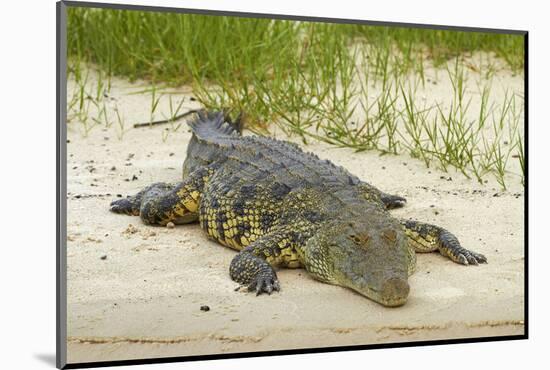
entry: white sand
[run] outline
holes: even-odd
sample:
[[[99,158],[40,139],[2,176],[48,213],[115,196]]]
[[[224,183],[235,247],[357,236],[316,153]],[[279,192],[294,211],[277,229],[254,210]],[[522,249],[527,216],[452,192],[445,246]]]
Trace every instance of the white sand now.
[[[228,276],[228,266],[236,252],[210,241],[197,225],[179,226],[173,229],[144,226],[137,217],[122,216],[108,212],[109,202],[119,194],[126,196],[155,181],[179,181],[189,135],[185,126],[163,139],[164,126],[128,130],[120,141],[116,123],[110,128],[95,127],[84,138],[81,123],[69,122],[68,168],[68,362],[80,362],[315,347],[520,334],[524,333],[524,194],[518,176],[509,175],[508,190],[502,191],[494,180],[482,185],[457,173],[444,173],[406,155],[380,156],[375,152],[356,153],[348,149],[338,149],[319,143],[308,144],[307,149],[333,161],[385,191],[405,196],[409,201],[404,208],[392,212],[399,217],[409,217],[446,227],[458,236],[464,246],[487,256],[490,264],[477,266],[460,266],[435,253],[419,255],[417,271],[410,279],[411,293],[407,304],[398,308],[386,308],[347,289],[314,281],[304,270],[278,270],[282,292],[261,296],[233,290],[238,286]],[[117,105],[128,125],[149,119],[150,96],[125,94],[143,88],[114,79],[109,108]],[[522,78],[503,74],[496,81],[521,93]],[[442,82],[426,92],[428,100],[449,90]],[[167,101],[163,98],[158,111],[167,112]],[[210,312],[200,311],[201,305],[209,305]],[[186,107],[196,107],[197,103],[186,101]],[[178,91],[177,98],[190,92]]]

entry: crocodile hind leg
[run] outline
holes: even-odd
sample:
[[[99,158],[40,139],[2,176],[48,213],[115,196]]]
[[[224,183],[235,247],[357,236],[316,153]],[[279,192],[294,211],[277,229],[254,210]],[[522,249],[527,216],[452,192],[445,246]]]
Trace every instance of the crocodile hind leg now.
[[[195,170],[185,181],[176,184],[156,183],[147,187],[134,196],[123,199],[114,200],[111,204],[110,210],[116,213],[123,213],[133,215],[139,215],[146,224],[161,225],[165,225],[169,222],[180,224],[192,222],[198,219],[197,211],[201,193],[205,184],[212,172],[206,168]]]
[[[455,262],[466,265],[477,265],[480,263],[487,263],[487,258],[483,255],[463,248],[456,237],[448,231],[440,227],[431,224],[423,223],[411,220],[401,220],[401,224],[403,225],[405,232],[408,237],[409,246],[418,252],[432,252],[437,250],[443,255]]]
[[[133,196],[129,196],[126,198],[118,199],[111,202],[110,207],[110,211],[117,213],[130,215],[135,216],[139,216],[140,212],[141,203],[143,195],[151,191],[156,187],[168,187],[171,185],[161,183],[157,183],[149,186],[145,188]]]
[[[233,259],[230,265],[230,277],[235,281],[243,285],[247,286],[249,291],[255,291],[257,295],[265,292],[269,294],[273,291],[280,291],[280,285],[273,267],[278,266],[286,262],[286,258],[292,255],[294,250],[292,237],[292,233],[286,230],[276,229],[256,240],[248,246],[240,251]]]
[[[381,193],[381,199],[384,204],[386,207],[386,209],[391,209],[400,208],[404,206],[406,202],[406,199],[402,197],[395,195],[389,194],[382,192]]]
[[[378,202],[382,202],[386,209],[402,208],[406,203],[406,199],[400,196],[385,193],[381,191],[375,187],[365,182],[363,182],[358,185],[364,197],[368,200],[372,200]]]

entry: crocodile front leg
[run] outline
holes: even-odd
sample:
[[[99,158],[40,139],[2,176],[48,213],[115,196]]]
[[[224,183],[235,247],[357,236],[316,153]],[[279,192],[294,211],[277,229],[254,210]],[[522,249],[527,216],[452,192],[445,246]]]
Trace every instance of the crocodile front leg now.
[[[400,220],[403,226],[408,239],[409,244],[416,252],[432,252],[438,250],[442,255],[446,256],[456,263],[476,265],[480,263],[487,263],[487,258],[483,255],[466,249],[461,246],[457,238],[450,232],[441,227],[426,223],[423,223],[411,220]]]
[[[230,265],[230,275],[233,280],[243,285],[247,286],[249,291],[256,291],[257,296],[264,292],[269,294],[273,291],[280,291],[280,285],[273,267],[279,266],[285,262],[285,257],[292,255],[294,252],[293,232],[285,229],[277,228],[276,229],[256,240],[251,244],[239,252],[233,259]]]
[[[199,200],[205,184],[213,172],[213,170],[206,168],[202,168],[192,173],[186,180],[177,184],[156,183],[147,187],[134,196],[123,199],[116,200],[111,203],[110,210],[116,213],[123,213],[133,215],[139,215],[146,224],[166,225],[169,221],[178,224],[186,223],[198,220],[198,216],[197,212]]]

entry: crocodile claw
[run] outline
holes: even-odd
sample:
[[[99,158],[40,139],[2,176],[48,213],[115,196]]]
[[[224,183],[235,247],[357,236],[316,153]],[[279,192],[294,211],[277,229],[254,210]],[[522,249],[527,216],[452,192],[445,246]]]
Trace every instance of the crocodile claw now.
[[[465,265],[477,265],[481,263],[487,263],[487,259],[484,255],[477,253],[464,249],[458,256],[458,262]]]
[[[132,202],[133,198],[123,198],[121,199],[117,199],[111,202],[109,210],[115,213],[119,213],[131,215],[139,215],[139,204]]]
[[[278,280],[274,272],[272,275],[262,274],[256,277],[248,286],[248,291],[255,291],[257,296],[265,292],[269,295],[274,291],[280,291],[280,285]]]
[[[487,258],[483,255],[466,249],[461,246],[458,240],[454,235],[444,229],[439,236],[440,248],[440,252],[446,255],[455,262],[465,265],[477,265],[480,263],[487,263]]]
[[[382,202],[384,203],[387,209],[391,209],[400,208],[404,206],[406,202],[407,202],[405,198],[395,195],[387,194],[383,193],[381,197]]]

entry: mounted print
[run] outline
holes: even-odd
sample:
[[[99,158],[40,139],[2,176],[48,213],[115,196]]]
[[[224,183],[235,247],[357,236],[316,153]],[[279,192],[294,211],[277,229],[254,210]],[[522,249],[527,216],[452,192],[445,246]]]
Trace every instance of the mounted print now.
[[[453,343],[526,338],[526,201],[527,165],[526,82],[527,32],[374,22],[355,20],[68,2],[60,2],[58,14],[58,367],[81,367]]]

